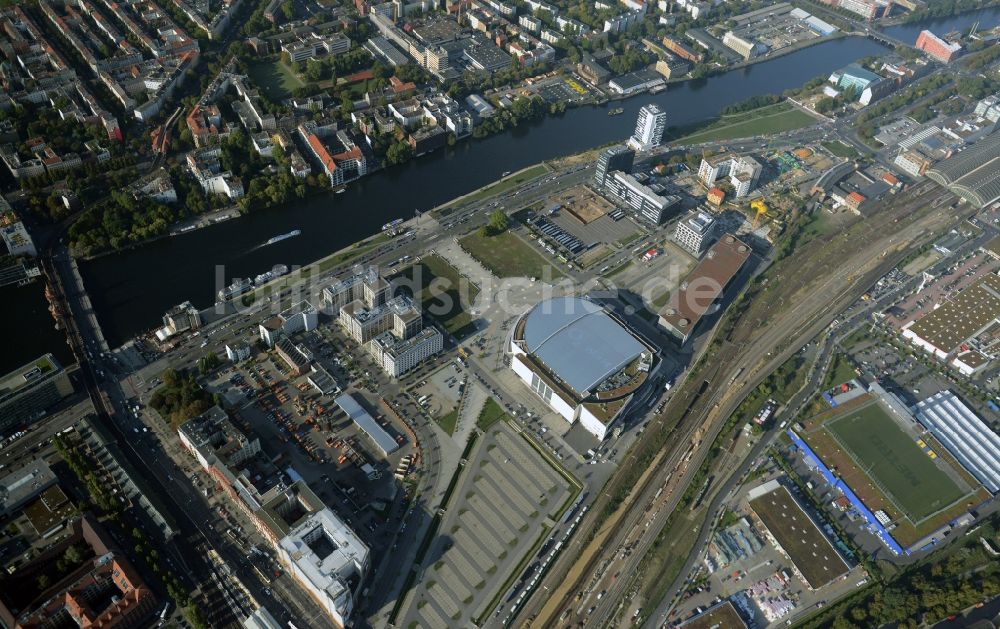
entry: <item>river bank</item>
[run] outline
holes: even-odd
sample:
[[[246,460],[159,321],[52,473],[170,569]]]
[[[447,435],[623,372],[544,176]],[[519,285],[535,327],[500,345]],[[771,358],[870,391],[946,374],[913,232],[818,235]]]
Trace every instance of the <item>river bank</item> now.
[[[684,126],[714,117],[726,106],[755,95],[779,93],[863,57],[885,51],[885,47],[866,39],[841,37],[710,78],[689,80],[669,86],[663,93],[620,101],[624,115],[607,117],[606,107],[582,107],[516,127],[500,134],[464,142],[356,181],[341,194],[327,194],[295,201],[284,206],[255,213],[159,241],[142,248],[81,263],[81,269],[98,316],[112,344],[119,344],[139,331],[154,326],[168,307],[187,300],[204,307],[214,302],[215,294],[235,277],[251,277],[278,264],[307,265],[380,231],[381,225],[397,218],[412,218],[415,208],[423,212],[495,183],[505,170],[515,172],[539,163],[585,151],[610,142],[618,142],[631,135],[640,106],[655,101],[668,112],[670,126]],[[263,248],[256,247],[269,238],[293,228],[302,229],[302,236]]]

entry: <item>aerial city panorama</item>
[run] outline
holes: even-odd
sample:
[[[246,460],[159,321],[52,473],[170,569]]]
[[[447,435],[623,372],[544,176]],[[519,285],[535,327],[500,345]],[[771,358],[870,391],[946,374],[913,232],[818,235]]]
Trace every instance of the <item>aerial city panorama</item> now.
[[[1000,628],[1000,131],[1000,0],[0,0],[0,386],[0,627],[7,629],[491,629],[529,629]]]

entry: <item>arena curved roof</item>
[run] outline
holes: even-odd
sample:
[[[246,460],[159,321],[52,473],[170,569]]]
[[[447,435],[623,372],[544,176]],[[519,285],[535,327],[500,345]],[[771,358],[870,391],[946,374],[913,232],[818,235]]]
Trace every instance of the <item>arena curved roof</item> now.
[[[646,348],[638,339],[600,306],[589,300],[577,297],[561,297],[541,301],[525,315],[522,336],[526,350],[546,366],[551,373],[581,395],[588,393],[609,377],[637,358]]]

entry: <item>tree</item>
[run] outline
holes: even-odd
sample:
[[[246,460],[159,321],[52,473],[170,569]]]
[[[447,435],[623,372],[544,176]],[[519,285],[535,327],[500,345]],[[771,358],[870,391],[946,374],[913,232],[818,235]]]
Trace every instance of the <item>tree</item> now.
[[[508,229],[508,218],[505,212],[501,209],[497,209],[492,212],[489,217],[489,229],[494,234],[502,233]]]
[[[326,68],[323,63],[316,59],[309,59],[307,62],[304,74],[305,78],[311,81],[318,81],[322,79],[326,71]]]
[[[389,163],[394,165],[404,163],[413,157],[413,149],[407,141],[399,140],[392,144],[388,149],[386,153],[386,158]]]

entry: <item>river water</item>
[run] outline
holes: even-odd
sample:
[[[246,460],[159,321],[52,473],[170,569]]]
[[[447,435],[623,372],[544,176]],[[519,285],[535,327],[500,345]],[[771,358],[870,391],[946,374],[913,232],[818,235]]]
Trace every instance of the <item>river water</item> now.
[[[625,114],[608,118],[605,108],[582,108],[484,140],[472,141],[375,174],[351,185],[344,194],[322,196],[153,243],[142,248],[80,264],[96,312],[112,347],[157,324],[165,309],[188,298],[200,307],[210,304],[217,289],[215,265],[225,265],[225,278],[253,276],[278,263],[306,264],[375,232],[392,218],[412,216],[414,209],[424,210],[496,180],[502,171],[515,169],[628,137],[639,107],[652,100],[665,107],[673,127],[707,120],[725,106],[751,95],[781,92],[865,56],[884,52],[884,48],[866,39],[847,38],[816,45],[779,58],[705,80],[675,84],[661,94],[639,96],[624,103]],[[0,355],[0,374],[23,363],[49,350],[65,361],[69,356],[61,333],[53,330],[39,282],[29,287],[0,287],[0,329],[7,331],[7,341]],[[1000,23],[1000,7],[941,19],[889,27],[885,32],[905,41],[915,41],[919,31],[927,27],[939,35],[968,28],[978,20],[984,29]],[[268,238],[298,228],[303,235],[271,246],[260,247]]]
[[[882,29],[886,34],[908,43],[913,44],[921,31],[927,29],[939,36],[943,36],[952,31],[967,31],[975,22],[980,22],[980,29],[992,28],[1000,22],[1000,6],[943,18],[923,21],[916,23],[893,26]]]
[[[114,347],[139,331],[153,328],[168,307],[189,299],[198,307],[210,305],[217,290],[216,265],[225,265],[225,278],[255,276],[276,264],[303,265],[378,231],[383,224],[397,217],[411,217],[415,209],[423,211],[496,180],[504,170],[514,171],[536,163],[625,138],[631,133],[639,107],[653,100],[668,112],[670,126],[687,125],[713,116],[723,107],[752,95],[782,92],[865,56],[885,52],[882,46],[864,38],[844,38],[816,45],[785,56],[708,79],[677,84],[655,96],[643,95],[624,102],[625,114],[609,118],[604,107],[584,107],[486,139],[464,143],[375,174],[350,185],[344,193],[324,195],[155,242],[136,250],[107,256],[80,265],[86,285],[109,343]],[[303,235],[268,246],[261,246],[268,238],[299,228]]]

